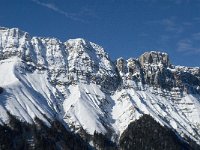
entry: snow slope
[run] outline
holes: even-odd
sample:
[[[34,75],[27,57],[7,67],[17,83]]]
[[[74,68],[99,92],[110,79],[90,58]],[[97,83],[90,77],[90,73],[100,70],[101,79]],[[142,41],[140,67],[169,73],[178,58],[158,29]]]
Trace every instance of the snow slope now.
[[[131,88],[129,89],[124,89],[115,93],[112,97],[116,102],[116,104],[113,108],[112,114],[114,119],[116,120],[113,125],[114,125],[116,131],[121,134],[126,128],[129,123],[134,120],[139,118],[143,114],[149,114],[162,125],[168,126],[176,131],[183,136],[186,135],[192,138],[196,141],[200,141],[199,140],[200,131],[199,133],[200,114],[200,109],[199,105],[200,97],[196,95],[188,95],[186,94],[180,99],[179,104],[171,100],[167,99],[164,95],[159,95],[162,94],[167,94],[171,95],[171,93],[164,92],[157,94],[151,91],[151,88],[143,91],[137,90]]]
[[[64,101],[63,105],[65,114],[64,119],[69,124],[73,126],[78,127],[76,126],[83,127],[89,134],[93,134],[95,130],[98,132],[106,133],[106,129],[103,125],[101,121],[101,119],[105,117],[105,113],[101,107],[103,104],[105,99],[105,95],[96,84],[89,84],[79,83],[76,85],[70,85],[69,88],[70,94],[68,98]]]
[[[0,106],[1,104],[0,111],[4,113],[0,113],[1,123],[7,123],[9,120],[8,116],[7,111],[14,115],[22,121],[25,121],[29,123],[33,123],[36,116],[37,117],[45,122],[49,126],[50,124],[46,117],[52,119],[55,112],[54,105],[55,97],[53,92],[54,90],[47,80],[45,74],[39,74],[35,72],[33,73],[25,71],[25,65],[22,60],[16,57],[11,58],[0,61],[0,79],[1,87],[3,87],[4,91],[0,96],[1,101]]]

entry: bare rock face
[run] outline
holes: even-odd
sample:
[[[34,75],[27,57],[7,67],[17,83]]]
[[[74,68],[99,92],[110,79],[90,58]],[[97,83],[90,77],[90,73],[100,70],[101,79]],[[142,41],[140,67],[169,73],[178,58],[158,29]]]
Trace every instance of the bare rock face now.
[[[12,56],[17,56],[25,60],[25,59],[29,60],[31,56],[31,44],[30,42],[31,38],[27,32],[22,31],[17,28],[7,29],[9,28],[0,28],[0,59],[4,59],[8,58]]]
[[[87,41],[83,39],[79,38],[80,39],[71,39],[66,42],[65,41],[66,48],[68,51],[68,73],[73,82],[85,81],[89,82],[93,82],[97,84],[102,85],[102,88],[113,90],[117,87],[117,81],[118,79],[115,67],[111,60],[109,59],[108,55],[102,47],[94,43]]]
[[[141,65],[143,74],[144,75],[143,78],[144,83],[149,85],[154,86],[158,88],[171,89],[173,86],[173,82],[174,78],[172,73],[166,68],[170,67],[170,63],[168,54],[167,53],[152,51],[150,52],[146,52],[139,57],[139,61]]]
[[[62,85],[68,85],[72,83],[83,82],[94,82],[97,84],[102,85],[102,88],[110,88],[110,90],[116,89],[118,77],[117,76],[115,67],[107,54],[102,47],[94,43],[85,40],[80,38],[78,39],[71,39],[65,42],[61,42],[61,41],[55,38],[50,38],[32,37],[26,32],[22,31],[17,28],[10,29],[1,27],[0,30],[0,60],[9,58],[13,56],[18,57],[32,65],[32,68],[38,69],[42,74],[46,69],[48,72],[49,80],[52,84],[61,86]]]
[[[116,65],[119,72],[124,72],[125,70],[125,64],[126,66],[125,61],[122,57],[117,59],[117,64]]]
[[[128,70],[129,73],[134,74],[135,72],[139,72],[141,67],[140,64],[138,60],[133,58],[131,58],[127,60],[127,64]]]
[[[140,56],[139,60],[142,66],[144,66],[146,64],[161,64],[165,66],[169,66],[170,62],[169,64],[169,57],[167,53],[158,52],[154,51],[150,51],[152,52],[147,52]]]
[[[188,67],[174,66],[170,64],[170,62],[169,57],[167,53],[153,51],[149,52],[146,52],[143,54],[137,59],[129,58],[131,59],[125,60],[121,58],[117,59],[116,67],[120,73],[121,79],[122,77],[123,84],[126,83],[131,80],[137,83],[137,84],[140,83],[144,85],[148,85],[156,88],[160,88],[170,90],[177,87],[181,90],[179,91],[184,91],[188,93],[199,93],[200,79],[200,70],[198,67],[194,68]]]

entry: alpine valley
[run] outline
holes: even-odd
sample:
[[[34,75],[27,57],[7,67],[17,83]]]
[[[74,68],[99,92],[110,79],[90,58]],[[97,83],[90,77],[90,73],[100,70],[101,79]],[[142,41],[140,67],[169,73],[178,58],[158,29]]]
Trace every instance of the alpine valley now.
[[[169,150],[200,149],[200,67],[192,67],[176,66],[171,63],[167,53],[155,51],[146,52],[138,58],[132,58],[125,60],[122,58],[112,61],[102,47],[92,42],[80,38],[76,39],[71,39],[63,43],[59,40],[55,38],[50,38],[32,37],[26,32],[22,31],[17,28],[8,28],[0,27],[0,149],[56,149],[60,150],[69,149],[114,149],[127,150],[132,149],[137,150]]]

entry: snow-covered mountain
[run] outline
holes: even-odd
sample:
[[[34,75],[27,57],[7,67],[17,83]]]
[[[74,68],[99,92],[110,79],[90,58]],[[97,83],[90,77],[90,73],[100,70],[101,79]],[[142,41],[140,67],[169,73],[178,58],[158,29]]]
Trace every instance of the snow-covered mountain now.
[[[47,126],[51,126],[51,120],[58,119],[72,131],[79,133],[83,130],[92,135],[96,132],[108,135],[114,140],[117,140],[130,123],[138,119],[144,114],[148,114],[161,124],[172,129],[182,137],[188,137],[200,144],[200,67],[191,67],[175,66],[170,63],[169,56],[165,53],[153,51],[147,52],[142,55],[137,59],[133,58],[126,60],[119,58],[115,62],[111,61],[108,55],[102,47],[94,43],[81,39],[71,39],[63,43],[57,39],[53,38],[49,38],[31,37],[28,33],[15,28],[10,29],[2,27],[0,29],[0,87],[4,88],[0,95],[0,124],[3,125],[9,122],[8,112],[21,121],[34,124],[36,117],[43,121]]]

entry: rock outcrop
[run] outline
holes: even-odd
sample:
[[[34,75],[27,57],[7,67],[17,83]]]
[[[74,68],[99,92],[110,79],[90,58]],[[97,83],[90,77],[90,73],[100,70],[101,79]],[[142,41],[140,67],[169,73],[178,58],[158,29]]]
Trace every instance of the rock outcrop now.
[[[169,58],[168,54],[166,53],[159,52],[153,51],[149,52],[146,52],[139,57],[139,61],[141,64],[143,66],[147,64],[147,65],[150,64],[161,65],[169,67],[168,66],[170,65]]]
[[[141,82],[142,84],[151,86],[156,88],[160,88],[164,89],[171,90],[176,87],[180,89],[180,91],[184,91],[188,93],[199,93],[200,78],[199,77],[199,69],[198,67],[194,68],[186,67],[175,66],[170,64],[170,62],[168,54],[159,52],[151,51],[152,52],[147,52],[143,54],[137,59],[130,58],[127,61],[121,58],[118,59],[116,65],[118,70],[121,74],[122,79],[123,79],[125,83],[127,80],[132,80],[136,82]]]

